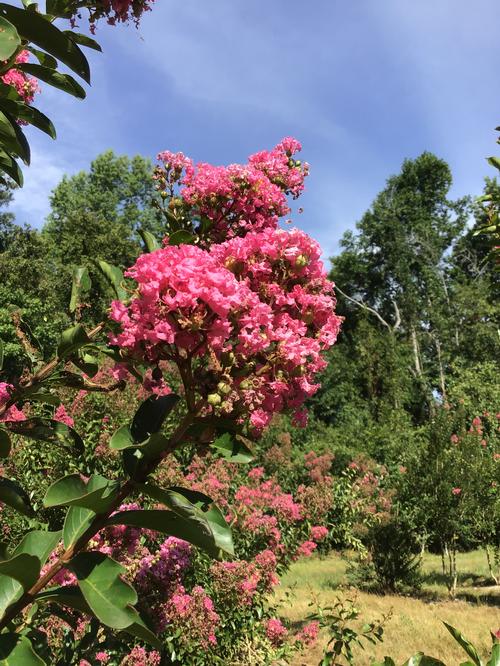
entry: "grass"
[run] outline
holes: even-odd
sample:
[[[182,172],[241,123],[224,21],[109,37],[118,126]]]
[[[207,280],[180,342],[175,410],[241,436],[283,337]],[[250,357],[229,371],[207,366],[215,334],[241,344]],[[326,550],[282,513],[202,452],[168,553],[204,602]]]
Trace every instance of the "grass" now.
[[[483,657],[487,656],[491,643],[488,632],[500,628],[500,589],[485,585],[487,578],[486,556],[480,550],[459,555],[457,564],[460,572],[458,597],[455,601],[449,600],[441,571],[441,560],[438,556],[426,555],[422,567],[424,578],[421,598],[356,592],[356,606],[362,611],[357,628],[366,622],[380,618],[391,609],[393,613],[384,630],[384,642],[377,646],[367,645],[366,651],[356,650],[356,666],[366,666],[386,655],[392,656],[397,664],[401,664],[411,655],[420,650],[440,659],[449,666],[454,666],[466,661],[466,655],[455,642],[442,624],[443,620],[456,627],[472,642],[477,646]],[[284,605],[281,615],[298,628],[303,623],[307,615],[315,609],[308,605],[315,598],[323,607],[334,601],[338,595],[352,598],[353,591],[347,589],[345,576],[346,562],[336,554],[324,559],[315,557],[295,563],[288,574],[283,578],[279,596],[285,601],[287,593],[291,593],[290,603]],[[294,666],[316,666],[320,660],[327,638],[325,634],[315,647],[292,662]]]

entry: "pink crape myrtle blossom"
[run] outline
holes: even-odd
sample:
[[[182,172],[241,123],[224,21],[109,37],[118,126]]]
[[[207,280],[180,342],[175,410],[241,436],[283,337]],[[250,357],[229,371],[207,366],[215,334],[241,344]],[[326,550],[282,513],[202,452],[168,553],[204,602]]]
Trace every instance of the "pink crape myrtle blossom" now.
[[[40,91],[37,79],[28,75],[14,67],[8,70],[4,75],[0,77],[3,82],[8,85],[13,86],[17,93],[26,104],[29,104],[33,102],[35,94]],[[15,60],[16,64],[26,63],[29,59],[29,52],[25,50],[19,53]]]
[[[129,306],[117,301],[112,302],[111,319],[119,324],[119,330],[110,337],[111,343],[123,348],[134,358],[156,363],[165,360],[178,361],[180,351],[183,358],[206,358],[211,377],[204,373],[193,374],[194,388],[207,398],[207,412],[227,417],[237,413],[240,422],[247,421],[256,435],[262,431],[276,412],[291,411],[303,425],[306,417],[300,406],[319,388],[314,377],[327,365],[321,354],[335,343],[341,322],[334,310],[333,284],[327,280],[318,244],[299,230],[286,231],[271,229],[258,233],[251,233],[211,247],[209,251],[190,245],[168,246],[140,257],[126,275],[134,279],[139,287]]]
[[[10,406],[6,412],[0,417],[0,421],[21,421],[26,419],[25,414],[14,405]],[[14,387],[10,384],[4,382],[0,382],[0,406],[4,405],[11,397]]]
[[[56,408],[54,415],[54,420],[58,421],[70,427],[74,427],[74,420],[67,412],[66,407],[62,404]]]
[[[158,154],[158,160],[163,163],[163,167],[158,167],[155,173],[155,179],[162,194],[172,197],[173,210],[180,209],[192,219],[203,219],[209,223],[209,242],[220,242],[228,238],[244,235],[249,231],[261,231],[268,228],[277,229],[279,218],[291,212],[286,199],[287,195],[297,198],[304,188],[304,180],[309,170],[307,163],[303,164],[292,157],[301,149],[300,143],[293,138],[284,138],[272,151],[263,151],[251,156],[245,165],[214,166],[206,163],[193,164],[192,160],[179,153],[164,151]],[[174,197],[176,187],[180,188]]]
[[[295,638],[303,644],[308,647],[314,644],[318,637],[320,629],[319,621],[313,621],[305,625],[301,629],[297,634]]]
[[[288,631],[282,623],[280,619],[276,618],[271,618],[267,621],[266,630],[266,636],[274,646],[282,645],[288,635]]]
[[[144,12],[151,11],[154,0],[95,0],[87,3],[85,7],[89,12],[90,32],[95,33],[97,20],[105,19],[109,25],[115,25],[118,23],[123,23],[127,24],[131,22],[138,26]],[[77,26],[77,19],[82,19],[81,8],[75,4],[74,15],[70,20],[72,28]]]

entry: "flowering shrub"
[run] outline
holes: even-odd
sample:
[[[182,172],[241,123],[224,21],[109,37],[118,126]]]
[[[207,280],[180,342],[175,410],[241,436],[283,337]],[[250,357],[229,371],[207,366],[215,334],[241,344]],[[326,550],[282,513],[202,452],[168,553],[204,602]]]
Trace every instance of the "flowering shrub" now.
[[[298,493],[287,492],[263,464],[247,473],[238,472],[236,463],[251,460],[251,447],[276,413],[291,413],[296,423],[305,424],[304,401],[317,390],[316,374],[325,366],[321,354],[334,344],[340,326],[331,284],[326,278],[318,245],[302,232],[277,229],[278,216],[286,212],[286,195],[299,196],[307,169],[290,158],[300,145],[289,138],[272,151],[253,156],[246,167],[210,168],[205,164],[194,170],[177,155],[175,184],[186,171],[179,198],[173,191],[167,209],[170,227],[161,247],[145,235],[149,249],[123,277],[116,268],[100,262],[117,296],[110,307],[110,320],[87,332],[79,322],[62,334],[54,360],[0,387],[0,454],[8,457],[0,484],[0,498],[7,516],[17,511],[50,529],[25,533],[17,521],[3,531],[11,546],[0,566],[0,575],[15,591],[0,601],[0,651],[14,661],[28,650],[37,663],[157,663],[163,659],[192,665],[243,660],[242,654],[260,649],[265,664],[313,640],[314,628],[288,637],[268,600],[279,575],[297,557],[310,554],[328,539],[333,484],[328,472],[328,459],[308,459],[309,471]],[[328,500],[305,506],[309,485],[328,488]],[[124,424],[119,410],[99,406],[99,401],[120,403],[129,423]],[[29,439],[50,444],[48,455],[25,444]],[[74,280],[72,304],[80,302],[79,281]],[[23,627],[30,607],[29,628],[23,634],[9,630]],[[87,419],[85,401],[98,408]],[[62,447],[64,455],[54,454],[54,447]],[[177,451],[185,443],[191,453]]]

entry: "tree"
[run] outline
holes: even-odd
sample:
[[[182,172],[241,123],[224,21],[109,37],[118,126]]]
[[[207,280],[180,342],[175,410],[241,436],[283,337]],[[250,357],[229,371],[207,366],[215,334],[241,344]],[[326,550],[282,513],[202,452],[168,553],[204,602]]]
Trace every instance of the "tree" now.
[[[160,240],[164,234],[161,218],[152,204],[155,195],[154,182],[152,178],[152,166],[149,160],[140,156],[117,156],[111,151],[105,151],[91,163],[89,171],[83,171],[71,177],[65,176],[53,192],[51,198],[51,210],[41,234],[50,247],[50,259],[56,267],[56,289],[61,300],[60,307],[65,311],[70,298],[72,274],[76,266],[86,266],[89,270],[93,284],[91,299],[93,306],[85,315],[89,323],[95,323],[103,317],[109,299],[103,300],[102,295],[105,291],[105,286],[96,262],[100,259],[123,268],[131,265],[142,251],[139,230],[143,229],[152,233]]]
[[[362,394],[376,401],[378,413],[382,413],[380,400],[396,408],[407,407],[417,421],[425,420],[437,394],[446,399],[446,375],[452,354],[451,307],[447,257],[456,239],[464,228],[469,207],[467,198],[452,202],[447,197],[453,180],[448,165],[430,153],[425,153],[413,160],[405,160],[400,173],[389,178],[385,187],[357,225],[357,233],[347,232],[341,242],[342,252],[332,259],[332,276],[336,283],[342,312],[346,317],[342,341],[335,353],[340,355],[343,345],[349,345],[358,364],[364,365],[360,375],[365,384]],[[373,388],[370,395],[368,380]]]

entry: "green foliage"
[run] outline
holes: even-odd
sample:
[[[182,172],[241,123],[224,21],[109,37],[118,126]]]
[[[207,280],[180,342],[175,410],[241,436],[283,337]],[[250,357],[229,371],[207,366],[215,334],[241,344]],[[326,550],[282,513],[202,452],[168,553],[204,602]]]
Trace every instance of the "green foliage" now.
[[[91,48],[98,46],[93,40],[74,38],[71,31],[62,31],[53,23],[58,14],[57,10],[51,15],[40,13],[37,3],[27,3],[21,8],[4,3],[0,3],[0,76],[13,68],[32,75],[45,82],[70,94],[82,99],[86,96],[85,90],[70,74],[61,74],[55,70],[60,61],[87,83],[90,83],[90,71],[88,62],[78,43]],[[15,158],[21,158],[28,166],[30,162],[30,151],[29,144],[24,133],[19,126],[19,121],[30,123],[55,138],[55,131],[50,120],[35,108],[25,103],[14,87],[1,82],[2,96],[0,103],[0,171],[8,176],[21,186],[23,182],[23,175]],[[27,47],[37,56],[40,64],[16,62],[16,56]],[[44,50],[34,49],[30,44],[34,44]]]

